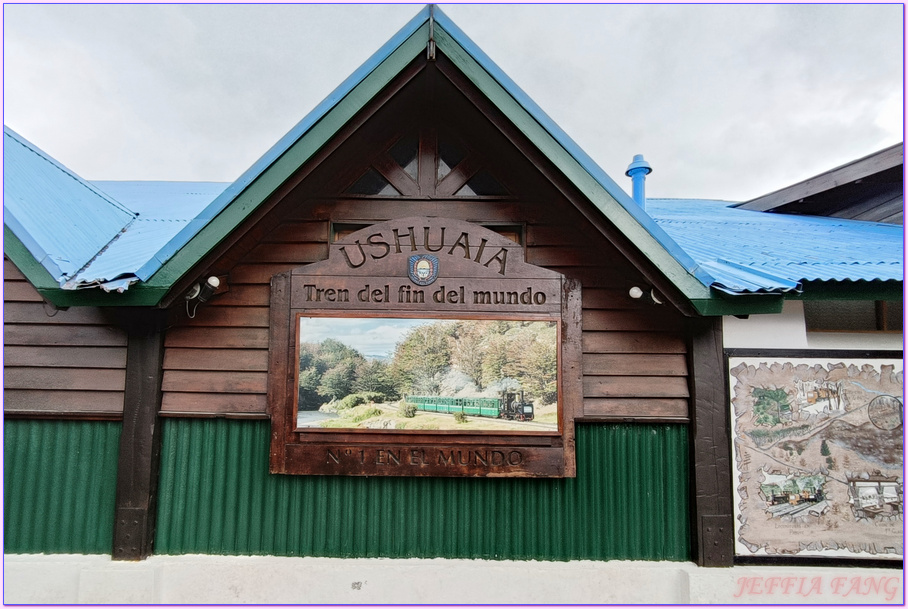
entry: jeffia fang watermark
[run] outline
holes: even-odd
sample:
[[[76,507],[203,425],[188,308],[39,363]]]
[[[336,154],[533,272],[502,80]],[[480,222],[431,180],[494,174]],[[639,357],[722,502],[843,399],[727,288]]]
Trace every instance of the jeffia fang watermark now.
[[[890,576],[773,576],[769,577],[757,576],[744,576],[737,578],[734,597],[742,599],[747,598],[759,602],[785,602],[825,595],[840,598],[845,602],[858,603],[870,602],[881,599],[892,602],[900,592],[902,580],[900,576]]]

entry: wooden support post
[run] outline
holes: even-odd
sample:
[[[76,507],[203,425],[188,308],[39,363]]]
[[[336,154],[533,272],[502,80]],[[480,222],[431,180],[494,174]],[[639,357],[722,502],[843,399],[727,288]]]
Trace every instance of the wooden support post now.
[[[711,567],[732,566],[734,538],[730,446],[729,407],[726,387],[721,318],[699,318],[690,320],[691,429],[694,495],[693,514],[693,531],[694,553],[700,566]]]
[[[140,560],[150,556],[153,547],[160,446],[160,439],[158,414],[161,408],[164,346],[164,323],[167,312],[159,309],[122,310],[123,323],[128,333],[127,357],[123,420],[120,441],[112,558],[116,560]]]

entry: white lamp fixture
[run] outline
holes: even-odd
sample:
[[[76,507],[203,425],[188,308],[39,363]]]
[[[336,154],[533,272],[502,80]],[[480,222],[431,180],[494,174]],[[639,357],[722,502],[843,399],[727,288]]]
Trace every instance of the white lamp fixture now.
[[[193,319],[199,304],[206,302],[215,294],[220,285],[220,280],[215,276],[210,276],[204,284],[196,283],[189,289],[185,295],[187,310],[187,316],[191,319]],[[195,302],[190,311],[190,303],[195,300]]]
[[[628,294],[632,299],[639,299],[643,297],[645,293],[643,289],[637,286],[634,286],[629,289]],[[656,295],[655,288],[650,288],[649,295],[652,303],[659,305],[663,304],[663,301]]]
[[[198,296],[198,300],[203,303],[208,301],[213,296],[220,284],[220,280],[214,276],[210,276],[201,287]]]

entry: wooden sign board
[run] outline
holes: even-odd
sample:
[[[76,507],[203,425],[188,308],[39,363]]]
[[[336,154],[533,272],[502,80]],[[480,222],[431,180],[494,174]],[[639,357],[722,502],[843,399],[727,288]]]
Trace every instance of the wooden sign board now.
[[[331,245],[328,260],[294,269],[272,277],[269,400],[272,427],[270,471],[285,474],[433,476],[574,476],[574,420],[581,406],[581,297],[579,284],[553,271],[527,264],[522,246],[490,230],[467,222],[440,218],[413,217],[376,224],[356,232]]]

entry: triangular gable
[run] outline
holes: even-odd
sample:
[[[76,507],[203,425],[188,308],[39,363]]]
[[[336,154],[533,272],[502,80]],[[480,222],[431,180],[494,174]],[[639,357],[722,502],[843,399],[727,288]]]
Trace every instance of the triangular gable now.
[[[193,267],[255,213],[257,209],[399,75],[413,59],[427,53],[431,41],[496,108],[594,205],[602,217],[618,229],[702,315],[780,311],[782,295],[775,293],[760,298],[758,304],[745,289],[743,298],[732,290],[723,295],[711,288],[719,283],[715,275],[727,274],[727,267],[710,269],[700,264],[648,215],[521,90],[510,78],[437,7],[427,6],[257,161],[176,234],[134,271],[134,276],[142,281],[123,294],[104,294],[92,289],[74,293],[51,288],[41,290],[44,296],[59,305],[90,304],[157,305]]]
[[[191,268],[197,261],[252,213],[257,206],[305,162],[414,58],[426,52],[431,32],[437,47],[595,204],[600,211],[640,248],[643,253],[693,302],[709,298],[712,279],[663,231],[522,91],[437,7],[426,7],[221,195],[210,207],[223,207],[222,212],[179,251],[147,282],[149,287],[170,285]]]
[[[502,111],[594,204],[620,230],[692,301],[710,299],[708,286],[712,281],[605,173],[438,8],[429,6],[425,8],[207,207],[200,215],[199,220],[211,219],[202,227],[186,226],[135,274],[146,281],[129,289],[135,292],[128,300],[136,304],[156,304],[162,295],[206,254],[253,213],[258,206],[333,136],[414,58],[426,52],[431,34],[437,46],[498,109]],[[81,300],[96,300],[86,294],[44,294],[54,300],[62,298],[74,304]]]

